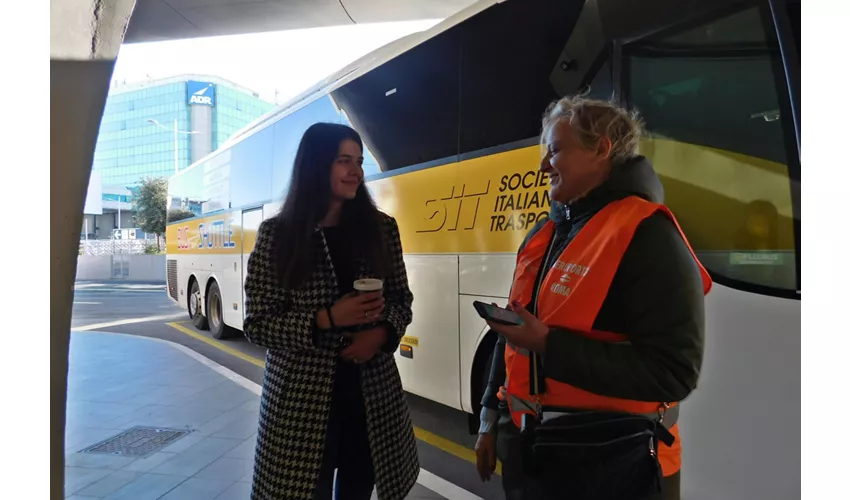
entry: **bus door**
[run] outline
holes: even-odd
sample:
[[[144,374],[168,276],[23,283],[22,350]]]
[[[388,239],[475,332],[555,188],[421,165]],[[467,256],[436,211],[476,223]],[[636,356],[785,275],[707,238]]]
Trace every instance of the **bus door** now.
[[[243,320],[245,313],[244,286],[247,273],[247,266],[248,260],[256,242],[257,232],[263,220],[263,207],[242,211],[242,228],[243,232],[242,261],[242,310]]]

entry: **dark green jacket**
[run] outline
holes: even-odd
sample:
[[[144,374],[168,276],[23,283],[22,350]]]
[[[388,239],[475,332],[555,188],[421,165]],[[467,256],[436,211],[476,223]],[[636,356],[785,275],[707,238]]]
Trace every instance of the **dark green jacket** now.
[[[623,343],[611,343],[590,339],[569,330],[552,329],[548,337],[543,368],[545,376],[600,395],[646,401],[682,401],[696,386],[703,358],[704,336],[704,293],[699,269],[672,221],[663,213],[657,213],[640,224],[622,260],[603,305],[594,323],[594,329],[626,334],[630,341]],[[554,246],[549,261],[540,269],[548,269],[594,214],[610,203],[633,194],[657,203],[663,203],[663,188],[649,161],[641,156],[615,169],[604,184],[570,207],[553,203],[549,217],[556,225]],[[505,342],[500,336],[496,346],[489,382],[481,403],[485,408],[496,409],[500,405],[496,395],[505,378],[504,354]],[[531,230],[519,250],[544,225],[543,220]]]

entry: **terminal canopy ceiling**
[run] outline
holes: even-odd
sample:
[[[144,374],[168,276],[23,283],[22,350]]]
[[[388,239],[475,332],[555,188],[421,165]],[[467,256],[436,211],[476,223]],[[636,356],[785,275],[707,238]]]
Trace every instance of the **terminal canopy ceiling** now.
[[[472,4],[475,0],[137,0],[125,38],[125,43],[151,42],[185,38],[216,36],[357,24],[427,19],[443,19]]]

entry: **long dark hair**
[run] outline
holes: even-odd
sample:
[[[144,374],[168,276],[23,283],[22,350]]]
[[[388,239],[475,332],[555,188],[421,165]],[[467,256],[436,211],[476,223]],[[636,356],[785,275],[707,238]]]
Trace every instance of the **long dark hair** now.
[[[331,169],[338,155],[340,144],[346,140],[353,140],[363,149],[362,139],[354,129],[341,124],[317,123],[308,128],[301,139],[294,163],[291,178],[286,197],[275,226],[275,251],[279,281],[284,288],[291,289],[301,286],[315,270],[317,259],[323,257],[323,253],[317,253],[313,245],[316,227],[326,215],[332,201],[331,188]],[[340,220],[340,227],[359,259],[365,259],[371,269],[379,278],[383,278],[386,262],[386,245],[381,228],[381,216],[365,185],[361,184],[354,198],[344,203]]]

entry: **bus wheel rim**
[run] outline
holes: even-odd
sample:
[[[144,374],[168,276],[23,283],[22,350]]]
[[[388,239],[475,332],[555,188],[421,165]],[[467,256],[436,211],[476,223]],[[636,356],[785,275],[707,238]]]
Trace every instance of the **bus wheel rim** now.
[[[211,302],[210,307],[210,319],[217,328],[220,322],[221,304],[220,300],[218,296],[215,296]]]

